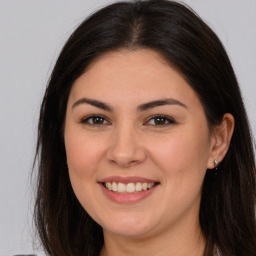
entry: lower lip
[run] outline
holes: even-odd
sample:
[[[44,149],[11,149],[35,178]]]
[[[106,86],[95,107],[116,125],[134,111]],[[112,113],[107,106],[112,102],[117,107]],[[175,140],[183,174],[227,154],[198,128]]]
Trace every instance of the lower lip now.
[[[118,193],[108,190],[104,185],[100,184],[104,194],[111,200],[118,203],[135,203],[140,201],[150,196],[155,190],[157,186],[155,186],[152,188],[148,190],[134,193],[126,193],[128,194],[122,193]]]

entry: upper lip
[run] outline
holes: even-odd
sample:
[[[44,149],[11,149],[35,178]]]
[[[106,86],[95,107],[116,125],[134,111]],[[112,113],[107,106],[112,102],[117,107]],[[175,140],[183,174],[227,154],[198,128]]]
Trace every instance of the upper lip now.
[[[158,183],[158,181],[142,177],[134,176],[129,177],[115,176],[111,176],[104,178],[98,181],[99,183],[114,182],[118,182],[126,184],[131,183],[141,182],[142,183]]]

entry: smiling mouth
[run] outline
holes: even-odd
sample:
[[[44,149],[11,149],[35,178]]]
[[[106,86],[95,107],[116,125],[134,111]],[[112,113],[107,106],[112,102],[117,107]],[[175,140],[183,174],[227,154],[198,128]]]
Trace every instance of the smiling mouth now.
[[[158,185],[160,183],[154,182],[145,182],[127,183],[127,184],[120,182],[102,182],[103,186],[110,191],[117,193],[124,194],[135,193],[143,191],[149,190]]]

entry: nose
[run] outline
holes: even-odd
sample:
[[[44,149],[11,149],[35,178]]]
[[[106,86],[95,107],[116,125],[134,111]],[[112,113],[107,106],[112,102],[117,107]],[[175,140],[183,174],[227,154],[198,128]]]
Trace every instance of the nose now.
[[[146,153],[139,135],[135,128],[129,127],[128,125],[124,125],[116,129],[112,133],[110,145],[107,151],[107,160],[123,168],[128,168],[136,165],[143,162],[146,158]]]

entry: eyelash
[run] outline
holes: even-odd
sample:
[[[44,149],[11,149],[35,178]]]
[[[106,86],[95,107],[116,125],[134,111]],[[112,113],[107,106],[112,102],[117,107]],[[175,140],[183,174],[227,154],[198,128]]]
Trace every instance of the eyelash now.
[[[155,116],[151,116],[144,124],[152,126],[166,126],[171,125],[177,123],[174,121],[175,120],[167,116],[163,115],[153,115]],[[153,120],[154,120],[155,124],[149,124],[149,121]],[[156,124],[156,122],[157,118],[159,122],[160,120],[160,124]],[[163,122],[165,123],[162,123]]]
[[[167,116],[163,115],[155,115],[148,118],[148,120],[142,125],[157,126],[166,126],[171,125],[176,123],[173,119]],[[111,123],[103,116],[101,115],[92,115],[82,119],[80,122],[83,124],[87,124],[93,126],[107,125]],[[150,124],[150,120],[151,122],[153,119],[154,124]],[[98,123],[96,122],[100,121],[100,123]],[[157,124],[156,122],[161,122]]]
[[[111,123],[103,116],[99,115],[92,115],[90,116],[89,116],[85,118],[84,117],[81,121],[82,124],[86,124],[94,126],[97,125],[106,125]],[[94,123],[94,121],[98,120],[97,119],[102,121],[103,119],[103,122],[107,122],[105,123]],[[92,122],[89,122],[90,119]]]

